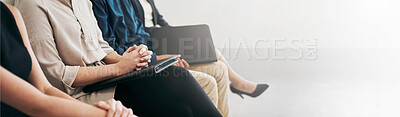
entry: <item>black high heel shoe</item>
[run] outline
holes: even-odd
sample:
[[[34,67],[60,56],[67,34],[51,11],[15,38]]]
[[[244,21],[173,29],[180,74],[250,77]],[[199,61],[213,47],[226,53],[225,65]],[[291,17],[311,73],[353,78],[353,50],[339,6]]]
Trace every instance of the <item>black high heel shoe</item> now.
[[[231,83],[230,85],[230,88],[232,92],[237,94],[243,99],[244,99],[243,94],[247,95],[254,98],[257,97],[263,93],[269,86],[268,84],[257,84],[257,86],[253,93],[249,94],[251,93],[247,93],[239,90],[233,87]]]

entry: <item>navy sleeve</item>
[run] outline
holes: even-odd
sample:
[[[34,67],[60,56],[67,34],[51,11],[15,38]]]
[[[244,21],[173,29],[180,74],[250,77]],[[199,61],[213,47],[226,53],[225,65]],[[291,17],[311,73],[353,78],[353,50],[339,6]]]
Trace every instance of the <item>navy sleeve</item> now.
[[[157,60],[157,56],[156,53],[153,53],[152,57],[151,58],[151,62],[155,62]]]
[[[108,42],[111,47],[120,54],[124,52],[124,50],[123,49],[119,47],[116,37],[112,30],[108,21],[107,22],[108,16],[106,8],[107,7],[106,4],[104,0],[91,0],[93,6],[92,8],[97,21],[98,25],[102,32],[102,36],[104,40]]]

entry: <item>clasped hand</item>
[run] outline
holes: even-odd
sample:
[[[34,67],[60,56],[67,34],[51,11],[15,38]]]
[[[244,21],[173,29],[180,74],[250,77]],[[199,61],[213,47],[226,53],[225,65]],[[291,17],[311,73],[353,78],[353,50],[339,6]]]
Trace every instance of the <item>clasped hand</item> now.
[[[148,65],[151,61],[150,59],[151,59],[153,52],[149,50],[148,51],[148,47],[144,45],[140,45],[138,46],[134,45],[126,50],[122,56],[120,61],[117,64],[118,67],[121,74],[119,75],[129,72],[133,70],[139,70],[144,67],[147,67]]]
[[[110,99],[106,101],[100,101],[92,105],[95,106],[106,111],[107,111],[107,117],[136,117],[133,113],[132,109],[124,107],[120,101],[117,101],[113,99]]]

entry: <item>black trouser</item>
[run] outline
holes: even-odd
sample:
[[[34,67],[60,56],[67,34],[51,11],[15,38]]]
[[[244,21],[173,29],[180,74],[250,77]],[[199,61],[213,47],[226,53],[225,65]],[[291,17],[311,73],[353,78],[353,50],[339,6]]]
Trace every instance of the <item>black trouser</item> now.
[[[159,74],[123,83],[118,85],[116,89],[115,95],[115,99],[120,100],[123,104],[123,105],[132,109],[136,115],[140,116],[183,116],[188,117],[192,116],[197,117],[220,117],[221,115],[208,97],[204,91],[190,73],[190,72],[185,69],[181,67],[172,66],[159,73]]]

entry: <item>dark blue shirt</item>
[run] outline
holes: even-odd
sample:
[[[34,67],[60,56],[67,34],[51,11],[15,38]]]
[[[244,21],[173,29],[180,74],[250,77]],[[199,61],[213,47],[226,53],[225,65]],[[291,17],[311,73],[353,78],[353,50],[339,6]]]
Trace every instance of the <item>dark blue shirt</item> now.
[[[150,35],[144,30],[144,26],[138,20],[135,14],[134,8],[131,0],[91,0],[93,7],[93,11],[98,22],[98,25],[102,32],[102,36],[117,53],[122,55],[128,48],[134,45],[138,45],[142,44],[147,45],[151,50],[151,42]],[[152,61],[156,60],[155,54],[152,55]]]

